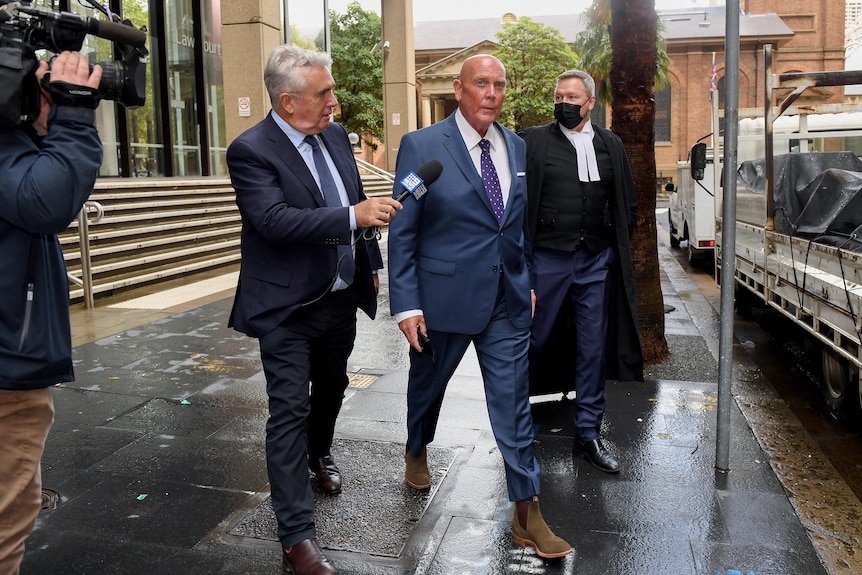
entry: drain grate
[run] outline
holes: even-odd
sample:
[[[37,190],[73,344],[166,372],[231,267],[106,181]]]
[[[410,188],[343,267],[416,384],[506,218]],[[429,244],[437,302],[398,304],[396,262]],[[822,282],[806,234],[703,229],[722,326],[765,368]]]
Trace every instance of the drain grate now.
[[[324,495],[315,489],[315,521],[319,542],[324,548],[366,553],[382,557],[398,557],[410,536],[420,524],[437,490],[454,463],[457,453],[454,449],[435,447],[427,448],[429,469],[432,475],[432,490],[415,491],[404,484],[404,444],[342,439],[336,438],[333,445],[333,455],[344,476],[344,489],[340,496],[334,497]],[[228,530],[228,534],[251,539],[278,541],[277,526],[270,497],[266,497],[257,507],[249,512]]]
[[[348,379],[349,381],[348,386],[352,388],[365,389],[368,387],[381,376],[375,375],[353,373],[348,373]]]

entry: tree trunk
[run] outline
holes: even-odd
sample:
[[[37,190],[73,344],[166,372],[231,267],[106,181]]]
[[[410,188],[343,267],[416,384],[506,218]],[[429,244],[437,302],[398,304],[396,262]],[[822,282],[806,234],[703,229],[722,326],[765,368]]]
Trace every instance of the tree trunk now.
[[[610,75],[612,103],[612,129],[623,140],[632,169],[638,198],[638,217],[632,241],[634,271],[641,341],[645,363],[654,364],[665,360],[669,354],[664,332],[664,305],[660,281],[657,251],[656,209],[656,185],[654,115],[654,81],[656,73],[656,17],[654,0],[611,0],[611,31],[612,61]]]

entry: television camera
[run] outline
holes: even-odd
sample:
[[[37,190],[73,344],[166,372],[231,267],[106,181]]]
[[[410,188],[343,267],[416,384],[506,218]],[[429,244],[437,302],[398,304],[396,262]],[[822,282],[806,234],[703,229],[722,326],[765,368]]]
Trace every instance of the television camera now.
[[[113,100],[130,109],[142,106],[145,101],[146,73],[146,27],[139,29],[127,19],[123,21],[93,0],[83,0],[107,16],[109,20],[102,20],[65,11],[58,11],[24,1],[0,0],[0,128],[16,127],[33,121],[39,113],[39,87],[34,73],[38,66],[37,50],[45,50],[55,53],[80,50],[88,33],[112,41],[121,59],[114,61],[98,62],[104,72],[99,85],[99,94],[102,99]]]

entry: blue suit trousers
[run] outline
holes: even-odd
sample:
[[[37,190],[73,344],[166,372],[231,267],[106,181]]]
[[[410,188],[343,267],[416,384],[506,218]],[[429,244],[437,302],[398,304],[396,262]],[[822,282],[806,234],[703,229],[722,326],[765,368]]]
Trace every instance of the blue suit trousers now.
[[[480,364],[491,427],[505,464],[509,501],[525,501],[540,493],[540,473],[533,446],[534,434],[529,398],[528,363],[529,329],[515,327],[509,318],[501,283],[494,311],[490,321],[483,331],[477,334],[461,334],[437,331],[428,326],[428,335],[434,349],[433,355],[427,350],[421,354],[412,349],[408,388],[408,448],[412,454],[418,455],[423,447],[433,441],[443,399],[448,383],[470,344],[474,344]]]

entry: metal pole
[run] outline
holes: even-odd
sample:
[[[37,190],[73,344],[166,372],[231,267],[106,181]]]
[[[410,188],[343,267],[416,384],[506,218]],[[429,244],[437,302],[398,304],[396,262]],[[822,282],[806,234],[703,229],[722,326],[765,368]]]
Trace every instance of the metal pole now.
[[[738,123],[739,77],[739,0],[731,0],[726,3],[725,76],[725,97],[724,180],[722,214],[721,277],[719,364],[716,452],[716,468],[721,471],[729,471],[730,413],[731,403],[733,339],[733,316],[735,276],[736,207],[736,180]]]
[[[282,43],[287,44],[291,44],[290,21],[288,5],[288,0],[281,0],[280,5],[282,20]]]
[[[329,0],[324,0],[323,4],[324,18],[324,24],[323,28],[324,38],[324,49],[327,53],[331,54],[331,27],[329,9]]]

